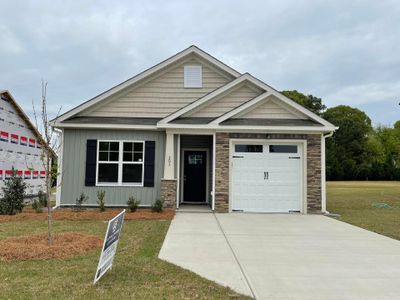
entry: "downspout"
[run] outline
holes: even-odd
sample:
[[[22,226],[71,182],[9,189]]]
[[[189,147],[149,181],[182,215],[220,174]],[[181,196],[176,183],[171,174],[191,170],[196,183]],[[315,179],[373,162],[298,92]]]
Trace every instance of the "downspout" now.
[[[325,146],[326,138],[332,137],[334,131],[332,131],[325,135],[323,133],[321,136],[321,195],[322,199],[321,208],[321,212],[325,214],[329,214],[329,213],[326,209],[326,151]]]

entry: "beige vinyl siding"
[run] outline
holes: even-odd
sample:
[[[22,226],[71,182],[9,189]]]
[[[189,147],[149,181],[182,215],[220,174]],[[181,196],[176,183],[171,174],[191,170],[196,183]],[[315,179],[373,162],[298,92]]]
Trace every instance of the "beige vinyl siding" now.
[[[202,107],[193,112],[188,113],[183,117],[218,117],[227,112],[260,95],[263,91],[255,87],[250,88],[248,85],[242,85],[226,94],[215,99],[207,103]]]
[[[198,58],[191,58],[159,73],[146,82],[137,85],[115,96],[104,104],[88,111],[81,113],[80,115],[90,116],[145,117],[162,118],[178,110],[201,97],[233,80],[233,77],[218,70]],[[184,65],[188,64],[195,65],[202,64],[203,88],[184,88]]]
[[[105,201],[107,206],[125,206],[129,197],[132,196],[141,201],[141,206],[151,206],[160,196],[160,180],[163,175],[164,158],[165,148],[165,132],[157,131],[111,130],[64,129],[63,148],[63,166],[62,175],[61,206],[67,206],[74,205],[76,200],[82,192],[89,197],[85,205],[97,205],[97,191],[102,190],[106,191]],[[155,141],[155,170],[154,187],[116,186],[85,186],[86,150],[86,144],[88,139],[105,140],[127,140],[150,141]]]
[[[306,117],[298,113],[294,113],[277,102],[281,100],[275,100],[273,96],[269,96],[266,101],[246,112],[235,116],[232,118],[247,118],[252,119],[256,118],[256,119],[260,118],[267,119],[306,119]]]

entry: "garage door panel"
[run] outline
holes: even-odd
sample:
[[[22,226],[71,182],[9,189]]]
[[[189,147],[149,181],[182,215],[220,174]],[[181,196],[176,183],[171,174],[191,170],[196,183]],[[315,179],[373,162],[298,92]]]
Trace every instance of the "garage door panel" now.
[[[231,185],[232,205],[232,209],[255,212],[278,212],[299,211],[302,186],[302,165],[301,154],[301,148],[298,144],[298,153],[268,153],[269,144],[265,144],[263,153],[235,153],[232,159]]]

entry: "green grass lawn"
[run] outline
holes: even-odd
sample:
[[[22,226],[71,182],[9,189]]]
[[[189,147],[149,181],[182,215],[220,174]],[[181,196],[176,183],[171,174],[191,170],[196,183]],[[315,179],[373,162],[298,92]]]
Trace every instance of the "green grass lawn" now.
[[[331,213],[341,214],[339,219],[352,224],[384,235],[400,240],[400,182],[387,182],[383,181],[377,182],[366,181],[362,182],[356,181],[351,181],[347,182],[327,182],[327,210]]]
[[[228,289],[200,277],[193,273],[158,259],[157,256],[170,222],[165,220],[132,220],[125,221],[112,270],[105,274],[94,287],[92,283],[101,250],[91,251],[84,255],[61,260],[6,262],[0,262],[0,299],[112,299],[116,300],[127,299],[249,299]],[[46,232],[46,223],[42,221],[21,221],[17,222],[0,223],[0,240],[8,237],[42,233]],[[106,223],[99,221],[53,221],[54,231],[59,233],[73,231],[97,235],[103,238],[106,230]]]

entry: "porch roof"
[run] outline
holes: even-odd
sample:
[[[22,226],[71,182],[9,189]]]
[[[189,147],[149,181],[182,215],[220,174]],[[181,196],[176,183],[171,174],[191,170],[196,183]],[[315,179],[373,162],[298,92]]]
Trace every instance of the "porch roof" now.
[[[179,124],[207,124],[213,120],[215,118],[202,118],[196,117],[198,118],[193,118],[187,117],[189,118],[180,118],[172,120],[170,123]]]

